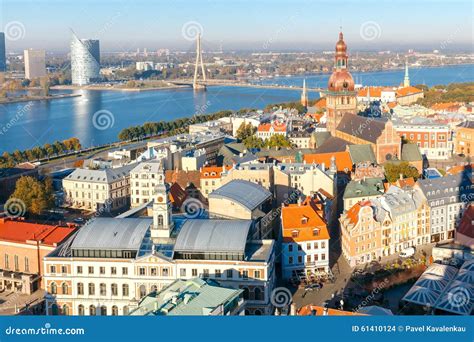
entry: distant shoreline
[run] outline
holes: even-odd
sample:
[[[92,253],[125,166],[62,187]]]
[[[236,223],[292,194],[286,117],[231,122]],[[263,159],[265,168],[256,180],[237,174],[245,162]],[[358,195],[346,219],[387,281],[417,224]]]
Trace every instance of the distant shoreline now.
[[[162,87],[137,88],[119,88],[115,87],[97,86],[84,86],[64,85],[59,86],[54,86],[50,89],[57,90],[86,90],[109,91],[114,91],[137,92],[148,91],[167,90],[189,88],[188,86],[184,85],[174,85]]]
[[[0,99],[0,104],[9,104],[23,102],[37,101],[41,101],[45,100],[46,101],[65,98],[78,97],[83,96],[80,94],[57,94],[59,95],[44,96],[32,97],[12,98],[4,99]]]

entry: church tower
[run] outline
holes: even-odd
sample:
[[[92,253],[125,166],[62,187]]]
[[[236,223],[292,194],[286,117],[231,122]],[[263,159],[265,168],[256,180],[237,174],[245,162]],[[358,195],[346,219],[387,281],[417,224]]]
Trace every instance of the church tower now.
[[[153,191],[153,196],[154,200],[153,207],[153,225],[151,229],[151,236],[154,241],[158,239],[166,239],[170,238],[171,232],[174,226],[172,219],[172,205],[169,196],[169,190],[167,185],[165,182],[165,178],[163,169],[161,168],[158,174],[157,184]]]
[[[301,96],[301,103],[304,107],[308,107],[308,96],[307,92],[305,78],[303,81],[303,90]]]
[[[348,70],[348,62],[347,47],[344,41],[342,32],[339,33],[339,39],[336,45],[335,58],[335,62],[333,72],[328,81],[328,89],[325,93],[327,110],[327,129],[334,137],[336,134],[336,129],[340,122],[344,114],[348,113],[353,115],[357,115],[357,93],[354,89],[354,80]]]

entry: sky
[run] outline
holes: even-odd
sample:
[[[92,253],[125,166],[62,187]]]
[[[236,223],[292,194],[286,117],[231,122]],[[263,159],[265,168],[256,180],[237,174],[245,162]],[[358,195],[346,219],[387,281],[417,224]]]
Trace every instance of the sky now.
[[[133,51],[138,48],[152,50],[163,48],[191,50],[196,32],[202,32],[204,49],[276,51],[281,50],[319,50],[332,49],[342,26],[348,46],[358,50],[404,50],[410,48],[417,50],[429,49],[472,50],[473,42],[473,0],[400,0],[396,1],[350,0],[343,1],[335,0],[318,1],[314,0],[166,0],[48,0],[0,0],[0,32],[5,30],[7,51],[20,51],[25,48],[41,48],[50,51],[64,52],[69,51],[70,29],[74,30],[79,37],[100,39],[101,51]]]

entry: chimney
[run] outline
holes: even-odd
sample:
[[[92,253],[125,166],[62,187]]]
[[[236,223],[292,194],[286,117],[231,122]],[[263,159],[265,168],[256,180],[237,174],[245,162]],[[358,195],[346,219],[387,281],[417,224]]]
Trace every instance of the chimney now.
[[[403,175],[401,172],[399,175],[399,179],[402,180],[403,180]]]
[[[290,314],[291,316],[295,316],[296,314],[296,307],[295,303],[291,303],[290,308]]]
[[[323,311],[323,316],[328,316],[328,309],[327,305],[325,305]]]

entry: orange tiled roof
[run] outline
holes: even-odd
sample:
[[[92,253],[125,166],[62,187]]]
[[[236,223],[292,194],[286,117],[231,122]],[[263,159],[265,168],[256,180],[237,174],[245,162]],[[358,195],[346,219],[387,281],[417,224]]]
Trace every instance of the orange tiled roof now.
[[[388,101],[387,106],[391,109],[395,108],[398,104],[397,102],[389,102]]]
[[[359,202],[355,204],[347,211],[346,216],[349,220],[351,224],[356,225],[358,222],[360,209],[363,207],[372,205],[370,201],[362,201],[364,202]]]
[[[206,167],[202,167],[200,174],[201,174],[201,179],[211,179],[220,178],[223,171],[223,167],[217,166],[204,166]],[[229,170],[233,167],[231,166],[225,166],[225,170]]]
[[[383,87],[365,87],[360,89],[359,90],[357,96],[360,97],[367,97],[368,89],[370,88],[370,97],[381,97],[381,93],[383,89]]]
[[[181,187],[181,188],[185,189],[189,186],[195,185],[193,186],[199,189],[200,187],[200,171],[196,170],[197,171],[173,170],[165,170],[165,181],[171,184],[177,182]]]
[[[419,93],[423,92],[423,90],[416,88],[412,86],[408,86],[410,87],[404,87],[397,89],[396,95],[397,97],[401,97]]]
[[[459,165],[451,167],[450,169],[446,171],[447,174],[454,175],[464,172],[467,173],[472,173],[472,172],[474,169],[474,163],[469,164],[471,165]]]
[[[324,163],[326,168],[330,168],[329,167],[331,163],[331,158],[335,155],[336,161],[337,170],[344,173],[346,169],[351,170],[353,164],[349,152],[345,151],[343,152],[326,153],[306,154],[304,156],[304,161],[309,164],[315,163],[320,164]]]
[[[273,130],[276,132],[285,132],[286,130],[286,124],[284,123],[276,123],[276,122],[274,123],[260,124],[257,130],[260,132],[268,132],[273,126]]]
[[[415,183],[415,181],[413,177],[409,177],[409,178],[402,179],[398,179],[394,182],[392,184],[400,188],[413,187],[414,187]]]
[[[315,102],[314,107],[321,108],[321,109],[325,109],[327,105],[327,101],[326,97],[323,97],[321,98],[317,101]]]
[[[73,227],[65,227],[42,224],[31,223],[27,222],[14,220],[6,218],[0,218],[0,240],[23,243],[27,243],[27,241],[39,241],[40,244],[54,247],[61,242],[72,233],[76,229]]]
[[[299,204],[292,204],[282,207],[282,233],[284,242],[300,242],[316,240],[324,240],[329,239],[329,233],[326,224],[322,218],[323,214],[321,205],[317,203],[314,199],[307,197],[303,203]],[[319,228],[319,233],[316,237],[313,233],[314,228]],[[298,232],[298,237],[293,237],[293,233],[296,229]]]
[[[297,315],[300,316],[309,316],[313,315],[318,316],[323,316],[324,314],[324,308],[320,306],[312,305],[306,305],[301,308],[297,311]],[[361,314],[356,312],[345,311],[329,308],[327,310],[327,315],[332,316],[350,316],[355,315],[362,316],[366,316],[365,314]]]
[[[455,107],[460,107],[460,105],[458,103],[454,102],[448,102],[446,103],[437,103],[431,106],[431,109],[436,110],[446,110]]]

